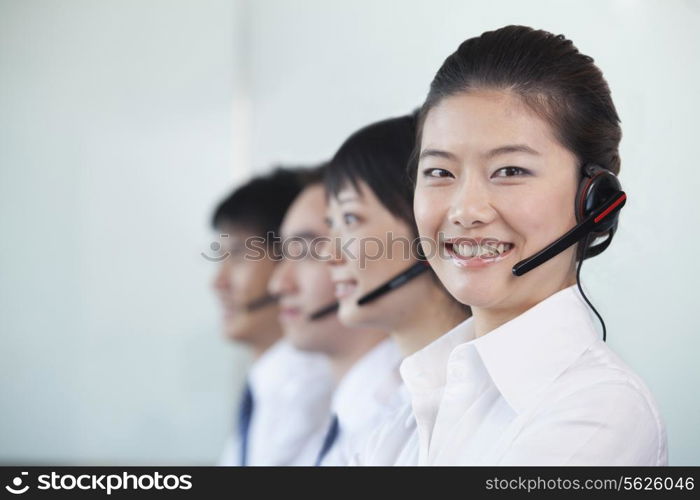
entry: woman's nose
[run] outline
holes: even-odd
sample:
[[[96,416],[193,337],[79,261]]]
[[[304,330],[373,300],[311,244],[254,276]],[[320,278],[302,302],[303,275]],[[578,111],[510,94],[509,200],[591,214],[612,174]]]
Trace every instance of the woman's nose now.
[[[496,213],[491,203],[489,186],[475,175],[465,177],[465,178],[450,200],[450,208],[448,212],[448,219],[451,224],[468,228],[478,225],[486,224],[494,220]]]
[[[339,235],[333,234],[328,239],[319,249],[319,254],[328,264],[333,265],[343,264],[344,260],[342,249],[344,241]]]

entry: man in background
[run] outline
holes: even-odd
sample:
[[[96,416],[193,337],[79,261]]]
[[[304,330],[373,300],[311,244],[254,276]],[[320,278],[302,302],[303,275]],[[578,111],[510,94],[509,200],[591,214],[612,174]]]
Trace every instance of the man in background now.
[[[399,350],[384,331],[348,328],[341,324],[336,313],[334,288],[328,264],[322,258],[324,242],[329,245],[329,229],[325,220],[326,202],[322,181],[323,169],[318,169],[307,172],[305,188],[292,204],[284,218],[281,229],[286,254],[275,269],[269,287],[270,293],[280,296],[280,317],[286,338],[302,351],[322,353],[330,361],[337,386],[333,396],[331,411],[323,433],[324,438],[315,458],[309,465],[347,465],[355,451],[361,448],[366,438],[401,401],[399,390],[401,383],[398,367],[401,359]]]
[[[300,352],[283,339],[278,317],[277,297],[267,292],[269,280],[280,259],[274,245],[282,219],[290,204],[302,189],[299,171],[280,168],[268,174],[256,177],[234,191],[217,206],[213,218],[213,226],[220,232],[225,259],[220,262],[213,286],[222,307],[224,333],[228,340],[247,346],[253,359],[236,413],[236,425],[221,457],[220,465],[298,465],[312,462],[323,438],[319,431],[327,422],[333,380],[327,361],[321,356]]]

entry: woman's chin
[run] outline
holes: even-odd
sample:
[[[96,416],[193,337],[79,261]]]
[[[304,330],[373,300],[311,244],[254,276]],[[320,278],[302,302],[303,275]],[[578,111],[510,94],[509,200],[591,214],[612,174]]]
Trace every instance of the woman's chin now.
[[[481,282],[481,280],[473,280],[468,283],[460,282],[452,282],[448,283],[444,282],[446,288],[451,295],[462,304],[467,305],[473,308],[485,308],[492,307],[500,302],[506,294],[506,289],[491,282]]]
[[[346,326],[352,328],[361,327],[365,315],[361,308],[357,304],[355,299],[348,299],[339,300],[338,317],[341,323]]]

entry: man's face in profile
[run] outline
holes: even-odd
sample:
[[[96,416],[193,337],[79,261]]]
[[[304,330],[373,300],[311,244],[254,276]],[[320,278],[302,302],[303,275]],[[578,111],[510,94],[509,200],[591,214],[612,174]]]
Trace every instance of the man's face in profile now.
[[[221,261],[213,283],[213,287],[220,302],[223,314],[223,328],[225,336],[231,340],[254,344],[257,336],[266,336],[279,329],[277,305],[273,303],[254,309],[247,306],[263,299],[268,295],[267,290],[268,282],[276,264],[275,260],[269,255],[260,251],[263,247],[261,236],[248,229],[223,223],[219,230],[228,237],[222,238],[221,251],[226,257]],[[250,244],[253,238],[256,243]]]
[[[317,320],[310,320],[309,316],[335,302],[334,289],[328,265],[322,256],[327,253],[323,247],[328,244],[328,229],[325,219],[325,193],[322,185],[315,185],[306,188],[293,203],[285,216],[281,229],[285,255],[278,265],[270,283],[270,292],[280,296],[280,318],[285,335],[297,348],[312,351],[330,352],[337,349],[338,340],[337,336],[345,331],[334,312]]]

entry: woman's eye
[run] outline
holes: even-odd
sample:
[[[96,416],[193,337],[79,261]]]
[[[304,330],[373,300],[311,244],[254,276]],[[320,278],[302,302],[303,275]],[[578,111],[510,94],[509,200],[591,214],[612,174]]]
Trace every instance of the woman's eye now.
[[[526,175],[530,173],[529,171],[520,167],[508,166],[510,167],[504,167],[497,170],[491,177],[510,177],[521,176]]]
[[[344,213],[342,217],[343,217],[343,221],[346,226],[350,226],[358,222],[360,220],[359,219],[355,214],[351,213]]]
[[[423,170],[423,176],[427,178],[443,178],[450,177],[451,173],[445,169],[439,168],[427,168]]]

